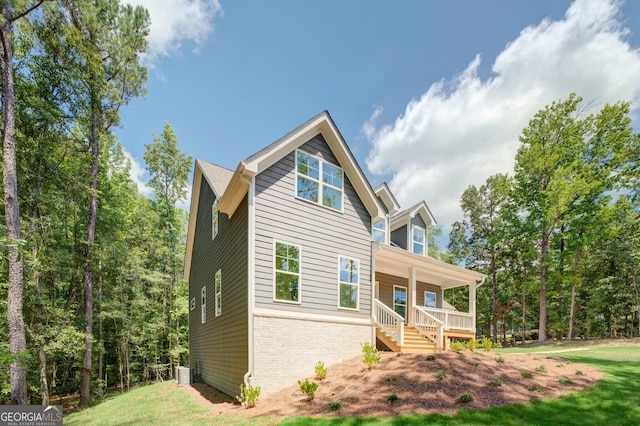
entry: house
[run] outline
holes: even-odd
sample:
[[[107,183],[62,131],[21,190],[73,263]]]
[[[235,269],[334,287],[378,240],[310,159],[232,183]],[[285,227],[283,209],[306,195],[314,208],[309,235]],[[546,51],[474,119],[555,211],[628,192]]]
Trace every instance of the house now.
[[[295,383],[299,379],[312,375],[317,361],[330,365],[360,355],[362,342],[377,342],[379,347],[397,351],[425,351],[445,348],[448,337],[474,337],[475,327],[475,290],[485,276],[428,257],[427,229],[436,223],[424,201],[402,211],[386,183],[373,190],[329,114],[325,111],[240,163],[233,171],[198,159],[195,164],[184,273],[189,285],[189,319],[190,363],[198,378],[229,395],[237,395],[241,384],[261,387],[263,396]],[[444,289],[467,286],[469,312],[457,312],[443,298]]]

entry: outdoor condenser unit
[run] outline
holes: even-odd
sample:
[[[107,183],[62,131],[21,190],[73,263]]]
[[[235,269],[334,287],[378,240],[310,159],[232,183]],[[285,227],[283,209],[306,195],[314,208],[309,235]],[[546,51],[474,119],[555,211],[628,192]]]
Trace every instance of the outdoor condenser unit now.
[[[192,369],[188,367],[182,367],[182,366],[177,368],[178,370],[178,386],[182,386],[189,385],[192,383]]]

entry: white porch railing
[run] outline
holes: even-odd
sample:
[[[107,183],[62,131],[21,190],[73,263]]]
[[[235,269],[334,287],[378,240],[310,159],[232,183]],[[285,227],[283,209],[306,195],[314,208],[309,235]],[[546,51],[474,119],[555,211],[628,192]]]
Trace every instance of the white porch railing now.
[[[414,306],[414,322],[413,326],[423,335],[435,343],[437,348],[442,348],[443,342],[443,331],[444,325],[442,321],[433,316],[425,310],[425,308],[418,306]]]
[[[399,346],[404,346],[404,329],[405,321],[403,317],[375,298],[374,303],[375,323],[390,336],[397,341]]]
[[[461,312],[442,309],[427,307],[423,309],[432,316],[442,322],[447,329],[456,329],[473,331],[473,315],[469,313],[465,313]]]

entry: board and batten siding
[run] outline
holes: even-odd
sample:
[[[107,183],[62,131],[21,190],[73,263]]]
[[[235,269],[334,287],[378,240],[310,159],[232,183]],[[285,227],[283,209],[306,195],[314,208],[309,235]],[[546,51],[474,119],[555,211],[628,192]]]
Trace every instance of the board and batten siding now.
[[[212,205],[216,197],[204,178],[201,183],[194,241],[194,245],[189,283],[189,299],[196,297],[196,307],[189,312],[190,337],[189,342],[191,367],[199,374],[204,382],[232,396],[237,395],[245,374],[248,370],[248,279],[248,196],[244,198],[231,219],[225,214],[219,213],[219,232],[213,241],[211,226]],[[221,269],[222,287],[222,307],[220,316],[215,317],[215,302],[214,275]],[[206,323],[201,324],[201,288],[206,285],[206,291]]]
[[[394,285],[398,286],[407,287],[408,292],[408,280],[405,278],[377,272],[376,275],[376,281],[378,282],[379,298],[380,301],[393,310],[393,289]],[[424,306],[424,291],[430,291],[436,293],[436,308],[442,308],[442,289],[435,285],[418,281],[416,284],[416,304],[420,306]],[[406,297],[410,297],[408,293]]]
[[[296,197],[295,150],[255,177],[255,307],[297,313],[327,315],[344,318],[370,318],[372,289],[371,280],[371,218],[345,173],[344,182],[343,213]],[[301,250],[301,304],[274,301],[274,241],[298,245]],[[360,263],[359,307],[358,311],[338,309],[338,256],[345,256],[358,259]],[[297,148],[328,163],[340,166],[323,137],[319,135]]]

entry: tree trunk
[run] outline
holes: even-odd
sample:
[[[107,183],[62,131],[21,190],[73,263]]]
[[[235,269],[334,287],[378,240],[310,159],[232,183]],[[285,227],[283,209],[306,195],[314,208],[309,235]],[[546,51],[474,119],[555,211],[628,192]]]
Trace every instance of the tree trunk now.
[[[638,316],[638,332],[640,336],[640,293],[638,289],[638,286],[636,274],[632,275],[632,284],[635,294],[636,300],[636,304]]]
[[[541,265],[539,299],[540,306],[539,321],[539,328],[538,341],[543,342],[547,340],[547,335],[546,331],[547,325],[547,311],[546,300],[547,284],[546,286],[548,268],[547,263],[547,257],[549,241],[549,234],[544,234],[541,240],[541,252],[540,261]]]
[[[575,292],[576,290],[575,285],[572,285],[571,290],[570,316],[569,321],[569,327],[568,331],[567,340],[571,341],[573,336],[573,328],[575,313]]]
[[[7,296],[7,323],[9,334],[9,346],[13,361],[10,366],[11,405],[25,405],[27,401],[27,392],[25,362],[23,357],[26,351],[26,342],[23,312],[23,295],[24,287],[23,278],[23,263],[18,247],[21,236],[16,163],[15,134],[15,99],[13,73],[13,25],[12,21],[13,11],[12,1],[5,0],[2,6],[2,22],[0,26],[0,38],[1,46],[0,59],[2,71],[2,104],[3,174],[4,203],[8,253],[8,276],[9,286]]]
[[[85,306],[85,349],[81,373],[80,394],[80,407],[88,407],[90,403],[90,387],[92,364],[93,300],[93,262],[95,235],[97,216],[97,190],[99,163],[98,107],[94,97],[92,94],[92,112],[90,149],[92,158],[91,181],[89,204],[89,209],[86,246],[84,256],[84,284]]]
[[[39,362],[40,391],[41,395],[41,405],[49,405],[49,398],[47,378],[47,358],[46,353],[43,347],[41,347],[38,352]]]
[[[497,304],[497,273],[496,268],[495,253],[492,253],[491,262],[491,266],[492,278],[491,276],[492,292],[491,315],[490,334],[492,338],[493,343],[497,342],[498,333],[497,324],[496,312]]]

